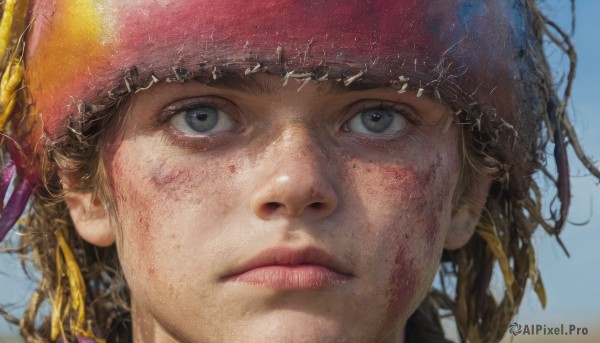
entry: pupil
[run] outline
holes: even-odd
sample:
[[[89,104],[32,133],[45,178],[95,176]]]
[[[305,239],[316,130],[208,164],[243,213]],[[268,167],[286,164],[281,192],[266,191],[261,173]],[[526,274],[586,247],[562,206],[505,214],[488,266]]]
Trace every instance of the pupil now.
[[[371,113],[370,115],[370,119],[375,122],[379,122],[382,118],[382,116],[378,113]]]
[[[392,124],[394,119],[392,114],[388,111],[381,109],[374,109],[367,111],[363,112],[361,120],[365,128],[370,131],[377,133],[381,133],[387,130]]]
[[[219,120],[218,110],[212,107],[206,106],[201,106],[199,107],[193,108],[186,110],[185,118],[189,126],[194,130],[198,132],[208,132],[215,128]]]

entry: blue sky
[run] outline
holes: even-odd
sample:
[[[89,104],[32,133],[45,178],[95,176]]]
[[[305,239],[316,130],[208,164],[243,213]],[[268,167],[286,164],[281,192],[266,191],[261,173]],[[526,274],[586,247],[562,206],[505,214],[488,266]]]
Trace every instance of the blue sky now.
[[[529,292],[523,302],[521,310],[516,320],[522,323],[542,324],[567,323],[582,325],[589,323],[600,324],[600,297],[597,292],[600,279],[598,263],[600,263],[600,185],[591,177],[586,177],[582,167],[572,155],[571,160],[572,172],[573,198],[570,221],[576,223],[588,222],[583,226],[567,225],[562,238],[571,254],[571,258],[567,258],[553,238],[548,237],[540,228],[535,237],[538,253],[538,261],[546,287],[548,302],[546,310],[542,310],[536,297]],[[578,69],[573,92],[571,111],[583,145],[590,156],[600,160],[600,134],[595,131],[600,129],[600,88],[598,84],[600,77],[600,27],[599,23],[600,1],[585,0],[577,2],[577,25],[574,42],[578,52]],[[0,304],[11,302],[20,302],[34,286],[20,278],[22,271],[17,263],[9,263],[4,255],[0,259]],[[548,5],[557,21],[563,26],[568,25],[568,1],[554,1]],[[16,333],[0,318],[0,335],[9,332]]]
[[[574,156],[570,156],[573,193],[570,221],[574,223],[583,223],[589,220],[584,226],[568,225],[563,233],[562,238],[572,257],[567,258],[554,240],[539,230],[535,240],[538,245],[538,260],[549,300],[545,312],[541,309],[536,297],[530,293],[525,299],[517,320],[524,323],[592,323],[600,324],[600,297],[596,294],[600,281],[600,275],[597,271],[600,260],[600,185],[591,177],[585,177],[584,169]],[[590,157],[595,161],[600,160],[600,135],[596,130],[600,129],[600,88],[598,84],[600,73],[598,66],[600,59],[600,43],[598,15],[600,14],[600,1],[577,1],[576,33],[573,40],[578,53],[578,69],[573,91],[571,111],[582,143]],[[559,5],[553,5],[552,17],[563,26],[568,25],[569,1],[561,1]]]

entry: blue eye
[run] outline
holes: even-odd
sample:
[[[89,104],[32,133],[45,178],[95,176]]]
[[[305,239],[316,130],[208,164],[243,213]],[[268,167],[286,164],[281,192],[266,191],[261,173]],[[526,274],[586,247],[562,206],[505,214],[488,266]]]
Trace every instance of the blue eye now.
[[[186,123],[195,131],[203,133],[209,131],[215,127],[218,121],[219,117],[218,110],[208,107],[195,107],[197,108],[188,109],[184,111],[183,110]]]
[[[382,108],[375,108],[373,109],[367,109],[360,112],[356,115],[347,123],[346,128],[351,131],[367,134],[379,134],[388,135],[397,133],[403,130],[406,126],[408,122],[406,118],[399,112]]]
[[[188,108],[178,111],[171,119],[171,124],[175,129],[188,134],[202,134],[213,133],[231,130],[234,126],[233,122],[226,113],[217,107],[201,105]]]

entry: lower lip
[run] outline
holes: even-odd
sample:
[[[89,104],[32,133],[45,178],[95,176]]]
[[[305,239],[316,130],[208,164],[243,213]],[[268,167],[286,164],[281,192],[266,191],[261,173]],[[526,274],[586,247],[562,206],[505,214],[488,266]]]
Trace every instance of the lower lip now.
[[[330,288],[340,285],[349,279],[349,275],[337,273],[325,267],[317,265],[273,265],[252,269],[241,274],[230,277],[226,280],[233,282],[258,286],[280,290],[310,290]]]

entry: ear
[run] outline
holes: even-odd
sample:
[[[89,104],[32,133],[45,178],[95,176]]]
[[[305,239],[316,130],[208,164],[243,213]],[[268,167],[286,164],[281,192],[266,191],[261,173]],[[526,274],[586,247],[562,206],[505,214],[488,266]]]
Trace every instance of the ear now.
[[[446,237],[444,248],[448,250],[453,250],[458,249],[465,245],[471,238],[478,223],[488,195],[491,182],[488,178],[481,174],[477,174],[472,181],[470,187],[470,191],[464,195],[460,202],[460,207],[453,213],[448,231]]]
[[[91,244],[102,247],[107,247],[111,245],[115,242],[115,234],[111,222],[110,217],[101,201],[88,193],[71,192],[67,191],[65,198],[66,203],[69,209],[70,216],[79,235],[86,241]],[[68,184],[62,183],[68,190]]]

